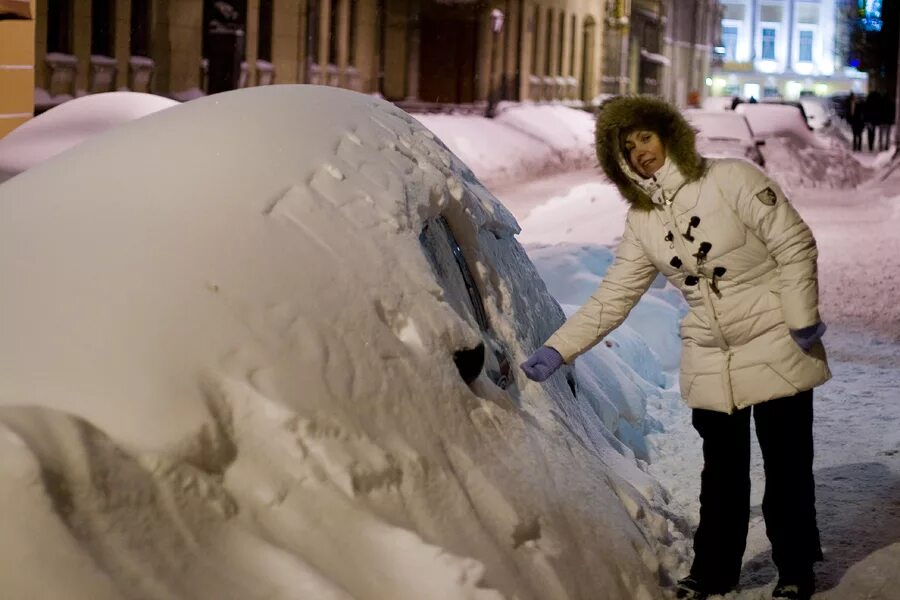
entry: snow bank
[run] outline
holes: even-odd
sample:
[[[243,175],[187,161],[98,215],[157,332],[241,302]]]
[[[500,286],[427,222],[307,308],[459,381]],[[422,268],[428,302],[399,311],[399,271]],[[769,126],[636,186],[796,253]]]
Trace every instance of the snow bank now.
[[[504,105],[500,106],[500,113],[494,120],[472,115],[416,114],[415,118],[431,130],[472,169],[476,176],[488,186],[493,187],[561,171],[576,169],[594,164],[593,133],[593,116],[587,112],[558,105]]]
[[[265,86],[199,99],[119,127],[0,184],[0,278],[17,283],[0,291],[0,511],[11,518],[0,554],[0,579],[10,597],[243,599],[277,597],[339,599],[660,598],[660,584],[681,566],[684,542],[654,507],[665,494],[617,446],[600,416],[569,384],[570,368],[537,386],[513,370],[514,384],[504,391],[483,374],[467,386],[454,363],[454,354],[486,339],[465,306],[474,292],[447,284],[463,270],[447,242],[437,262],[430,263],[420,237],[426,225],[444,217],[471,272],[492,332],[516,365],[556,328],[564,318],[513,235],[517,225],[463,164],[412,118],[385,102],[344,90],[310,86]],[[642,409],[634,394],[658,371],[632,335],[610,348],[643,364],[637,377],[615,362],[629,422]]]
[[[801,188],[831,188],[842,189],[855,188],[869,177],[870,171],[861,165],[843,145],[835,144],[830,148],[811,145],[794,137],[769,137],[761,150],[765,159],[766,172],[788,190],[792,191]]]
[[[0,182],[76,145],[90,137],[122,124],[178,104],[176,101],[156,95],[132,92],[111,92],[85,96],[66,102],[30,120],[0,140]]]
[[[559,242],[578,243],[600,243],[617,239],[622,234],[628,206],[614,185],[607,183],[604,176],[597,174],[597,181],[584,184],[568,189],[562,196],[552,196],[543,204],[533,209],[521,223],[522,231],[518,239],[525,244],[550,244]]]

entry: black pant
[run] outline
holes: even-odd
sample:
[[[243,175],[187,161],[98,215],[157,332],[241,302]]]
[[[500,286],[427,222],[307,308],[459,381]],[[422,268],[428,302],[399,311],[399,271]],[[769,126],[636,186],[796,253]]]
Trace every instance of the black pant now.
[[[853,141],[852,143],[853,151],[862,151],[862,130],[854,128],[853,131]]]
[[[772,556],[782,578],[809,572],[814,562],[822,559],[816,516],[813,470],[812,405],[813,393],[809,390],[790,397],[764,402],[753,407],[757,436],[763,454],[766,483],[763,506],[767,534],[772,546]],[[695,559],[690,574],[712,591],[732,589],[739,579],[748,530],[750,502],[750,407],[730,414],[694,409],[692,423],[703,439],[704,466],[701,477],[700,522],[694,538]]]

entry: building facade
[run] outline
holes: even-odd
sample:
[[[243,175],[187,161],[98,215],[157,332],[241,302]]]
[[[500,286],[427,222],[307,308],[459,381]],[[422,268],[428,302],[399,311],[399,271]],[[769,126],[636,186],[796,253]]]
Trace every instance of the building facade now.
[[[708,85],[714,60],[714,52],[718,46],[721,34],[720,28],[722,11],[718,0],[669,0],[669,7],[665,41],[666,53],[669,63],[663,82],[663,95],[679,107],[698,106],[710,90]]]
[[[32,115],[34,107],[34,54],[35,8],[33,0],[0,0],[0,138],[29,119]]]
[[[42,0],[37,0],[35,99],[40,111],[82,94],[124,89],[155,93],[183,100],[231,88],[278,83],[308,83],[344,87],[412,106],[478,105],[506,99],[516,100],[592,102],[600,92],[603,0],[262,0]]]
[[[845,91],[864,92],[866,87],[866,75],[844,65],[835,42],[840,15],[837,0],[724,0],[722,4],[721,41],[724,52],[722,65],[713,70],[712,93],[719,96],[796,99],[802,95],[825,96]]]

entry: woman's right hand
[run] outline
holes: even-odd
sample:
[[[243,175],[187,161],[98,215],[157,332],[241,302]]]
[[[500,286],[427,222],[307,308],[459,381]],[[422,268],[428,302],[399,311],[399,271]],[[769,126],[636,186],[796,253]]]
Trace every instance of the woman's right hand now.
[[[528,378],[537,382],[542,382],[547,379],[560,368],[564,361],[562,357],[557,350],[548,346],[542,346],[531,355],[520,367]]]

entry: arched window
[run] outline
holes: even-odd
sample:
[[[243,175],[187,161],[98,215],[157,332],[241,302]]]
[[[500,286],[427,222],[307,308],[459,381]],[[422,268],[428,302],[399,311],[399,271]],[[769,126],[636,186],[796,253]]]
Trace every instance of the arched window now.
[[[91,25],[91,55],[114,56],[115,27],[115,9],[114,0],[92,0]]]
[[[150,46],[151,12],[150,0],[132,0],[131,5],[130,36],[130,54],[134,56],[139,56],[150,57]]]
[[[569,75],[575,77],[575,57],[576,33],[577,23],[576,14],[571,16],[569,59]]]
[[[329,28],[328,63],[333,65],[338,63],[339,31],[340,22],[338,17],[339,7],[339,0],[332,0],[329,15]]]
[[[348,52],[348,64],[353,67],[356,63],[357,24],[358,6],[358,0],[349,0],[349,15]]]
[[[273,27],[273,0],[260,0],[259,5],[259,24],[257,50],[257,58],[271,63],[272,57]]]
[[[563,67],[564,69],[564,51],[565,29],[565,24],[566,20],[564,11],[561,11],[559,19],[558,28],[557,49],[558,51],[556,69],[556,74],[560,75],[564,74]]]
[[[72,0],[48,0],[47,37],[47,53],[53,53],[72,54]]]
[[[548,7],[546,14],[545,52],[544,75],[552,75],[552,44],[553,22],[553,9]]]

